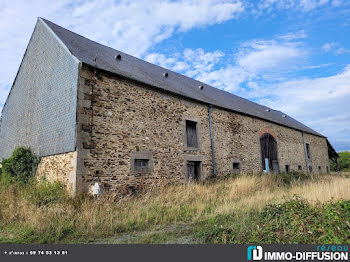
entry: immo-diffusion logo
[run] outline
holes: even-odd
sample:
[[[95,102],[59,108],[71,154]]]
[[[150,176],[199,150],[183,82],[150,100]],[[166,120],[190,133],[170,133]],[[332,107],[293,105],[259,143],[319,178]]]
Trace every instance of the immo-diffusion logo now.
[[[264,259],[264,261],[289,261],[293,260],[300,261],[348,261],[348,254],[349,247],[340,245],[332,245],[326,246],[324,245],[316,247],[316,250],[312,251],[300,251],[296,250],[288,251],[263,251],[263,248],[258,245],[256,246],[248,246],[247,251],[247,261],[258,261]]]
[[[250,260],[261,260],[263,257],[263,250],[261,246],[249,246],[247,249],[247,259]]]

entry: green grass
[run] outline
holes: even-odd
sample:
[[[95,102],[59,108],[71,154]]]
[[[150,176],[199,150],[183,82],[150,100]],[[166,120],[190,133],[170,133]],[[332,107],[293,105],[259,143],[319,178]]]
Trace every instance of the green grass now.
[[[275,175],[244,175],[227,178],[205,184],[175,185],[160,186],[143,194],[122,197],[117,201],[108,195],[99,200],[95,200],[86,196],[72,198],[68,197],[63,186],[58,183],[36,183],[32,181],[26,184],[4,179],[0,181],[0,243],[87,243],[91,242],[102,243],[344,243],[349,244],[350,226],[350,179],[346,176],[335,176],[327,175],[313,177],[295,173]],[[295,193],[302,197],[292,197]]]
[[[206,243],[258,243],[309,244],[313,243],[338,244],[350,244],[350,201],[342,201],[321,205],[313,206],[303,199],[297,198],[281,204],[275,204],[266,206],[261,212],[251,212],[244,215],[237,213],[221,215],[197,223],[195,227],[195,235],[199,242]]]

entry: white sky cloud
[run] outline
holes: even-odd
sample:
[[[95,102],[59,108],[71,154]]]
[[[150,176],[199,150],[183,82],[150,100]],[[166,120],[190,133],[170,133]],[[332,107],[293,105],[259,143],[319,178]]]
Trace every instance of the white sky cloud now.
[[[228,91],[236,92],[241,89],[246,96],[247,92],[240,86],[243,82],[248,82],[248,87],[252,88],[257,87],[253,80],[275,80],[282,75],[282,73],[290,71],[302,63],[308,54],[298,42],[270,40],[269,41],[259,40],[253,40],[242,44],[237,54],[233,55],[234,63],[220,67],[219,64],[224,53],[220,51],[206,52],[202,49],[186,49],[181,53],[176,53],[170,57],[166,57],[164,54],[154,53],[148,55],[144,58],[150,62],[185,74],[190,77],[193,77],[197,79]]]
[[[279,75],[295,70],[293,65],[303,64],[308,53],[299,43],[291,41],[289,42],[273,40],[266,41],[256,40],[241,44],[240,53],[235,56],[235,64],[220,66],[220,60],[226,55],[218,51],[205,53],[202,49],[192,50],[186,49],[183,54],[178,53],[168,58],[162,54],[151,54],[147,59],[162,66],[175,70],[214,86],[254,100],[265,105],[282,111],[329,137],[334,144],[341,150],[344,144],[344,139],[350,131],[350,116],[349,112],[350,90],[350,65],[344,68],[342,72],[325,77],[317,77],[297,78],[290,80]],[[197,71],[198,64],[205,65]],[[194,56],[185,56],[186,52]],[[343,116],[338,114],[344,112]]]
[[[337,137],[336,143],[346,140],[345,132],[350,133],[347,128],[350,124],[349,115],[345,114],[340,122],[338,116],[339,112],[348,112],[350,73],[350,67],[346,67],[342,72],[324,77],[291,78],[289,74],[302,68],[315,68],[330,65],[327,64],[308,66],[309,51],[303,45],[301,41],[308,36],[304,30],[292,32],[277,36],[271,40],[253,40],[242,43],[235,54],[225,54],[220,50],[207,52],[200,48],[192,49],[187,48],[170,56],[159,53],[148,53],[150,48],[178,32],[185,32],[192,29],[220,23],[237,18],[249,8],[256,10],[262,14],[278,9],[286,10],[292,8],[301,12],[309,12],[328,3],[338,7],[347,3],[341,0],[292,0],[288,1],[278,0],[245,1],[235,0],[185,0],[177,2],[171,1],[91,0],[81,0],[73,2],[68,0],[55,1],[49,3],[45,0],[28,1],[24,0],[1,0],[0,5],[0,55],[4,64],[0,68],[0,109],[6,98],[38,16],[43,17],[91,39],[155,63],[247,98],[254,99],[271,107],[282,110],[328,136]],[[322,46],[323,51],[338,55],[349,51],[334,41]],[[231,63],[222,63],[228,56]],[[327,121],[321,120],[325,117]]]
[[[338,46],[338,43],[327,43],[323,45],[322,48],[325,52],[329,52],[332,48]]]
[[[242,68],[250,72],[254,73],[265,72],[273,70],[277,68],[281,70],[287,68],[290,70],[292,65],[302,58],[306,53],[299,45],[298,43],[290,42],[282,43],[273,40],[269,41],[252,41],[248,43],[244,44],[244,47],[238,55],[237,60],[237,64]]]
[[[316,8],[323,5],[327,4],[330,1],[326,0],[300,0],[300,1],[299,5],[306,11],[308,11]]]
[[[284,82],[269,86],[259,88],[267,94],[273,95],[274,99],[266,101],[268,106],[274,107],[286,112],[305,124],[310,126],[330,138],[331,142],[340,150],[350,149],[349,147],[345,147],[343,140],[350,132],[350,115],[349,111],[350,91],[350,64],[343,71],[337,74],[326,77],[308,78]]]
[[[284,40],[289,41],[293,40],[306,38],[307,36],[306,32],[303,30],[299,30],[301,31],[293,32],[289,33],[281,36],[279,36],[279,38]]]
[[[260,0],[258,5],[259,9],[261,9],[271,11],[273,7],[274,8],[283,9],[287,9],[294,8],[299,9],[304,12],[306,12],[310,11],[319,7],[321,7],[328,3],[332,2],[333,6],[334,6],[338,7],[344,3],[340,0],[332,0],[334,1],[326,0]]]
[[[349,50],[345,48],[341,45],[340,44],[335,42],[330,42],[332,43],[325,43],[322,47],[322,49],[326,52],[328,52],[333,51],[335,55],[340,55],[346,53],[350,53],[350,50]]]
[[[0,54],[2,61],[6,61],[6,66],[0,67],[0,109],[6,98],[9,86],[13,81],[38,16],[43,17],[84,36],[96,41],[139,57],[155,44],[169,37],[176,31],[187,31],[193,28],[220,23],[237,17],[244,9],[242,3],[237,0],[190,0],[177,2],[171,1],[148,1],[144,0],[136,1],[127,0],[117,1],[109,0],[73,1],[63,0],[50,2],[43,0],[32,1],[22,0],[11,1],[7,0],[2,0],[0,4]]]

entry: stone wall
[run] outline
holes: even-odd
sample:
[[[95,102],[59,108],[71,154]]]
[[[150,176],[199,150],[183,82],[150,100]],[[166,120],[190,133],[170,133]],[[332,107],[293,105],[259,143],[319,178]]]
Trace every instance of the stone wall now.
[[[305,143],[308,143],[310,146],[310,150],[311,158],[309,162],[309,166],[312,166],[312,172],[315,173],[324,173],[327,171],[327,167],[328,165],[328,170],[330,170],[330,165],[328,155],[328,151],[324,151],[327,150],[327,146],[326,139],[308,134],[305,134]]]
[[[216,109],[213,113],[213,122],[215,141],[215,153],[218,164],[218,173],[222,175],[228,174],[232,172],[232,165],[233,161],[238,161],[241,165],[241,172],[246,173],[256,173],[262,171],[262,163],[260,149],[260,136],[265,133],[269,133],[273,135],[277,141],[278,159],[280,171],[285,171],[285,166],[289,165],[291,171],[298,171],[298,166],[302,165],[302,171],[306,171],[306,166],[304,153],[304,149],[302,141],[302,132],[266,121],[261,120],[256,118],[222,110]],[[327,155],[327,146],[321,147],[317,146],[317,150],[319,150],[321,155]],[[322,158],[315,157],[315,161],[324,166],[328,163]],[[310,137],[316,137],[311,134]],[[322,141],[326,139],[320,138]]]
[[[79,91],[79,106],[78,129],[81,134],[81,143],[77,145],[80,160],[79,173],[88,185],[99,182],[107,189],[113,190],[122,185],[137,186],[146,182],[151,182],[164,179],[176,181],[184,181],[185,160],[202,160],[202,172],[205,177],[212,173],[211,155],[207,106],[197,104],[147,89],[137,87],[133,84],[113,77],[102,76],[102,80],[94,79],[92,73],[84,68],[81,73],[81,83],[79,90],[85,90],[83,94]],[[192,120],[194,117],[199,123],[201,135],[200,140],[200,148],[196,150],[187,149],[185,145],[185,119]],[[153,160],[153,172],[149,174],[132,174],[131,169],[132,155],[138,153],[151,153]],[[89,99],[93,100],[89,106]]]
[[[213,125],[213,130],[215,143],[214,145],[218,174],[221,175],[232,173],[232,163],[238,161],[241,165],[241,172],[246,173],[254,173],[262,171],[262,164],[260,148],[260,136],[265,133],[269,133],[274,136],[277,142],[278,159],[280,171],[286,172],[286,165],[289,165],[290,171],[300,171],[298,166],[301,166],[301,171],[306,172],[306,167],[305,154],[302,135],[301,131],[296,130],[256,118],[232,112],[216,109],[212,113]],[[313,173],[319,173],[318,167],[321,166],[321,172],[326,172],[329,165],[327,144],[325,138],[305,133],[305,142],[310,144],[311,157],[313,168]]]
[[[121,186],[135,186],[156,180],[185,181],[187,161],[201,161],[201,167],[202,179],[211,176],[213,172],[211,156],[211,149],[208,110],[208,106],[158,91],[118,77],[100,73],[96,75],[88,67],[81,68],[78,95],[78,136],[77,140],[78,160],[78,178],[85,189],[96,182],[100,183],[106,190],[117,190]],[[223,176],[233,172],[231,163],[239,161],[241,172],[262,172],[260,149],[260,135],[266,132],[273,134],[276,138],[278,147],[278,158],[281,171],[285,171],[285,165],[290,165],[290,170],[297,170],[299,164],[305,172],[306,167],[302,137],[302,132],[248,116],[215,108],[212,112],[212,119],[217,170],[217,175]],[[307,134],[306,140],[310,141],[310,146],[313,153],[313,166],[320,165],[325,170],[328,163],[326,139]],[[185,137],[185,120],[193,120],[198,122],[200,142],[200,149],[187,148]],[[133,172],[132,161],[135,154],[151,156],[152,160],[152,172],[139,174]]]
[[[75,181],[76,175],[76,168],[77,152],[71,152],[67,153],[55,155],[50,156],[42,157],[40,162],[36,173],[36,177],[39,181],[44,179],[50,182],[54,182],[58,181],[62,183],[62,184],[66,186],[68,192],[74,194],[76,185]]]

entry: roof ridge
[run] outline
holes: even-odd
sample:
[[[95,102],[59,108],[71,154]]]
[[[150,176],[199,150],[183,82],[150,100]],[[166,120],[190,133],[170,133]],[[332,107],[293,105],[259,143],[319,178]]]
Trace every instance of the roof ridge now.
[[[60,26],[44,18],[41,18],[46,24],[67,47],[72,54],[80,61],[91,66],[95,66],[100,69],[153,86],[159,89],[179,95],[201,102],[255,117],[298,130],[324,137],[324,136],[284,113],[278,110],[262,105],[221,89],[215,87],[171,70],[151,63],[113,48],[89,39],[70,30]],[[120,62],[115,58],[118,53],[122,56]],[[96,54],[100,58],[95,61]],[[162,74],[168,73],[166,77]],[[197,88],[203,86],[205,88]]]

